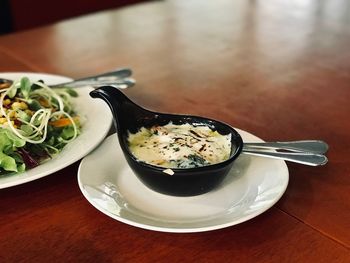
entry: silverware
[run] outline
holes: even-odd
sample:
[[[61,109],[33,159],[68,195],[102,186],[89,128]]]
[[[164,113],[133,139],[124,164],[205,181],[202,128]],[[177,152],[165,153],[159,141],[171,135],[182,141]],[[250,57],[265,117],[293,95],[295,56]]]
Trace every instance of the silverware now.
[[[257,156],[268,157],[277,159],[281,159],[287,161],[298,163],[306,165],[315,166],[325,165],[328,161],[327,157],[326,156],[321,154],[305,153],[287,153],[262,151],[258,151],[243,149],[242,153],[245,154],[253,155]]]
[[[75,88],[87,86],[91,86],[95,88],[99,87],[100,86],[106,86],[104,85],[114,86],[120,89],[124,89],[129,88],[135,85],[136,81],[132,78],[125,78],[121,79],[113,78],[108,78],[88,79],[84,80],[74,81],[66,83],[53,85],[50,85],[51,88],[57,88],[65,86],[73,88]]]
[[[318,140],[303,140],[299,141],[277,142],[250,143],[244,143],[244,147],[254,148],[261,149],[283,150],[287,150],[295,152],[306,152],[319,154],[323,154],[327,152],[329,147],[328,146],[325,142]]]
[[[132,70],[128,68],[123,68],[115,70],[92,76],[81,78],[68,82],[51,85],[48,85],[52,88],[56,88],[60,87],[67,86],[74,88],[86,86],[90,86],[95,87],[106,85],[111,85],[116,87],[122,89],[128,88],[134,86],[136,82],[133,78],[129,78],[132,74]],[[13,81],[8,79],[0,78],[0,84],[7,85],[5,84],[11,85]]]
[[[327,151],[329,147],[325,142],[316,140],[306,140],[302,141],[278,142],[254,143],[244,143],[244,145],[242,153],[259,156],[281,159],[306,165],[317,166],[326,164],[328,161],[327,157],[324,155]]]

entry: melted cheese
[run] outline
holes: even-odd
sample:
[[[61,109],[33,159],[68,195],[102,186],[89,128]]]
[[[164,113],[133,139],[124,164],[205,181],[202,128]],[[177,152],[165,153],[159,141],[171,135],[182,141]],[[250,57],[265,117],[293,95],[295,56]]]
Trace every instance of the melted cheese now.
[[[129,133],[128,141],[130,150],[138,160],[154,165],[167,168],[189,168],[203,166],[221,162],[229,158],[231,151],[231,134],[226,135],[222,135],[206,126],[193,126],[189,124],[177,125],[170,123],[164,126],[154,126],[149,129],[142,127],[137,133],[133,134]]]

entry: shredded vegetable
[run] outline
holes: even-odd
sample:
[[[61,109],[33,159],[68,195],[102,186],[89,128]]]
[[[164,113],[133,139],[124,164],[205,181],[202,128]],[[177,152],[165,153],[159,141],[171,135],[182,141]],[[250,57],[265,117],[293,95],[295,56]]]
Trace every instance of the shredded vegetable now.
[[[79,135],[81,126],[80,118],[75,111],[72,98],[78,96],[75,91],[67,87],[53,90],[42,81],[31,82],[26,76],[14,82],[9,86],[2,86],[0,90],[0,175],[16,172],[21,172],[29,168],[33,168],[61,151],[66,144],[73,140]]]

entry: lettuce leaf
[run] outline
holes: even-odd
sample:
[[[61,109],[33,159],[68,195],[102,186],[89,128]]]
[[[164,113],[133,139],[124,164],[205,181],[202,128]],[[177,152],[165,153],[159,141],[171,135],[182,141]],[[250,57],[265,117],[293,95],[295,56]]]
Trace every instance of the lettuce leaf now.
[[[25,145],[25,141],[16,136],[10,131],[6,129],[1,128],[0,131],[0,170],[10,171],[13,172],[17,172],[23,170],[23,164],[21,163],[17,163],[15,158],[13,156],[17,147],[22,147]]]

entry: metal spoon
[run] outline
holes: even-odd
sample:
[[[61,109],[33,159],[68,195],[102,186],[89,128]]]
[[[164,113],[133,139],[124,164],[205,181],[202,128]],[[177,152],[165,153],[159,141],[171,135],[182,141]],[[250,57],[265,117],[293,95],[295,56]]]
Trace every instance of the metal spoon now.
[[[244,143],[244,148],[248,148],[248,146],[251,150],[253,147],[256,151],[258,149],[275,150],[286,150],[296,152],[306,152],[318,154],[325,154],[328,150],[329,146],[325,142],[318,140],[302,140],[300,141],[276,142],[253,143]]]
[[[259,156],[274,158],[313,166],[325,165],[328,161],[327,157],[322,154],[326,153],[329,147],[325,142],[321,141],[309,140],[303,141],[279,142],[255,143],[244,143],[244,145],[242,153]]]
[[[68,86],[74,88],[86,86],[90,86],[94,87],[106,85],[112,85],[122,89],[134,86],[136,81],[132,78],[128,77],[132,75],[131,69],[127,68],[122,68],[116,70],[92,76],[81,78],[68,82],[51,85],[48,85],[52,88],[56,88],[64,86]],[[11,85],[13,81],[8,79],[0,78],[0,84],[7,85]]]
[[[275,159],[281,159],[287,161],[298,163],[306,165],[315,166],[325,165],[328,161],[327,157],[326,156],[321,154],[307,153],[308,152],[300,153],[294,152],[290,153],[284,152],[273,152],[257,150],[257,151],[245,149],[243,149],[242,153],[245,154],[258,156],[274,158]]]

